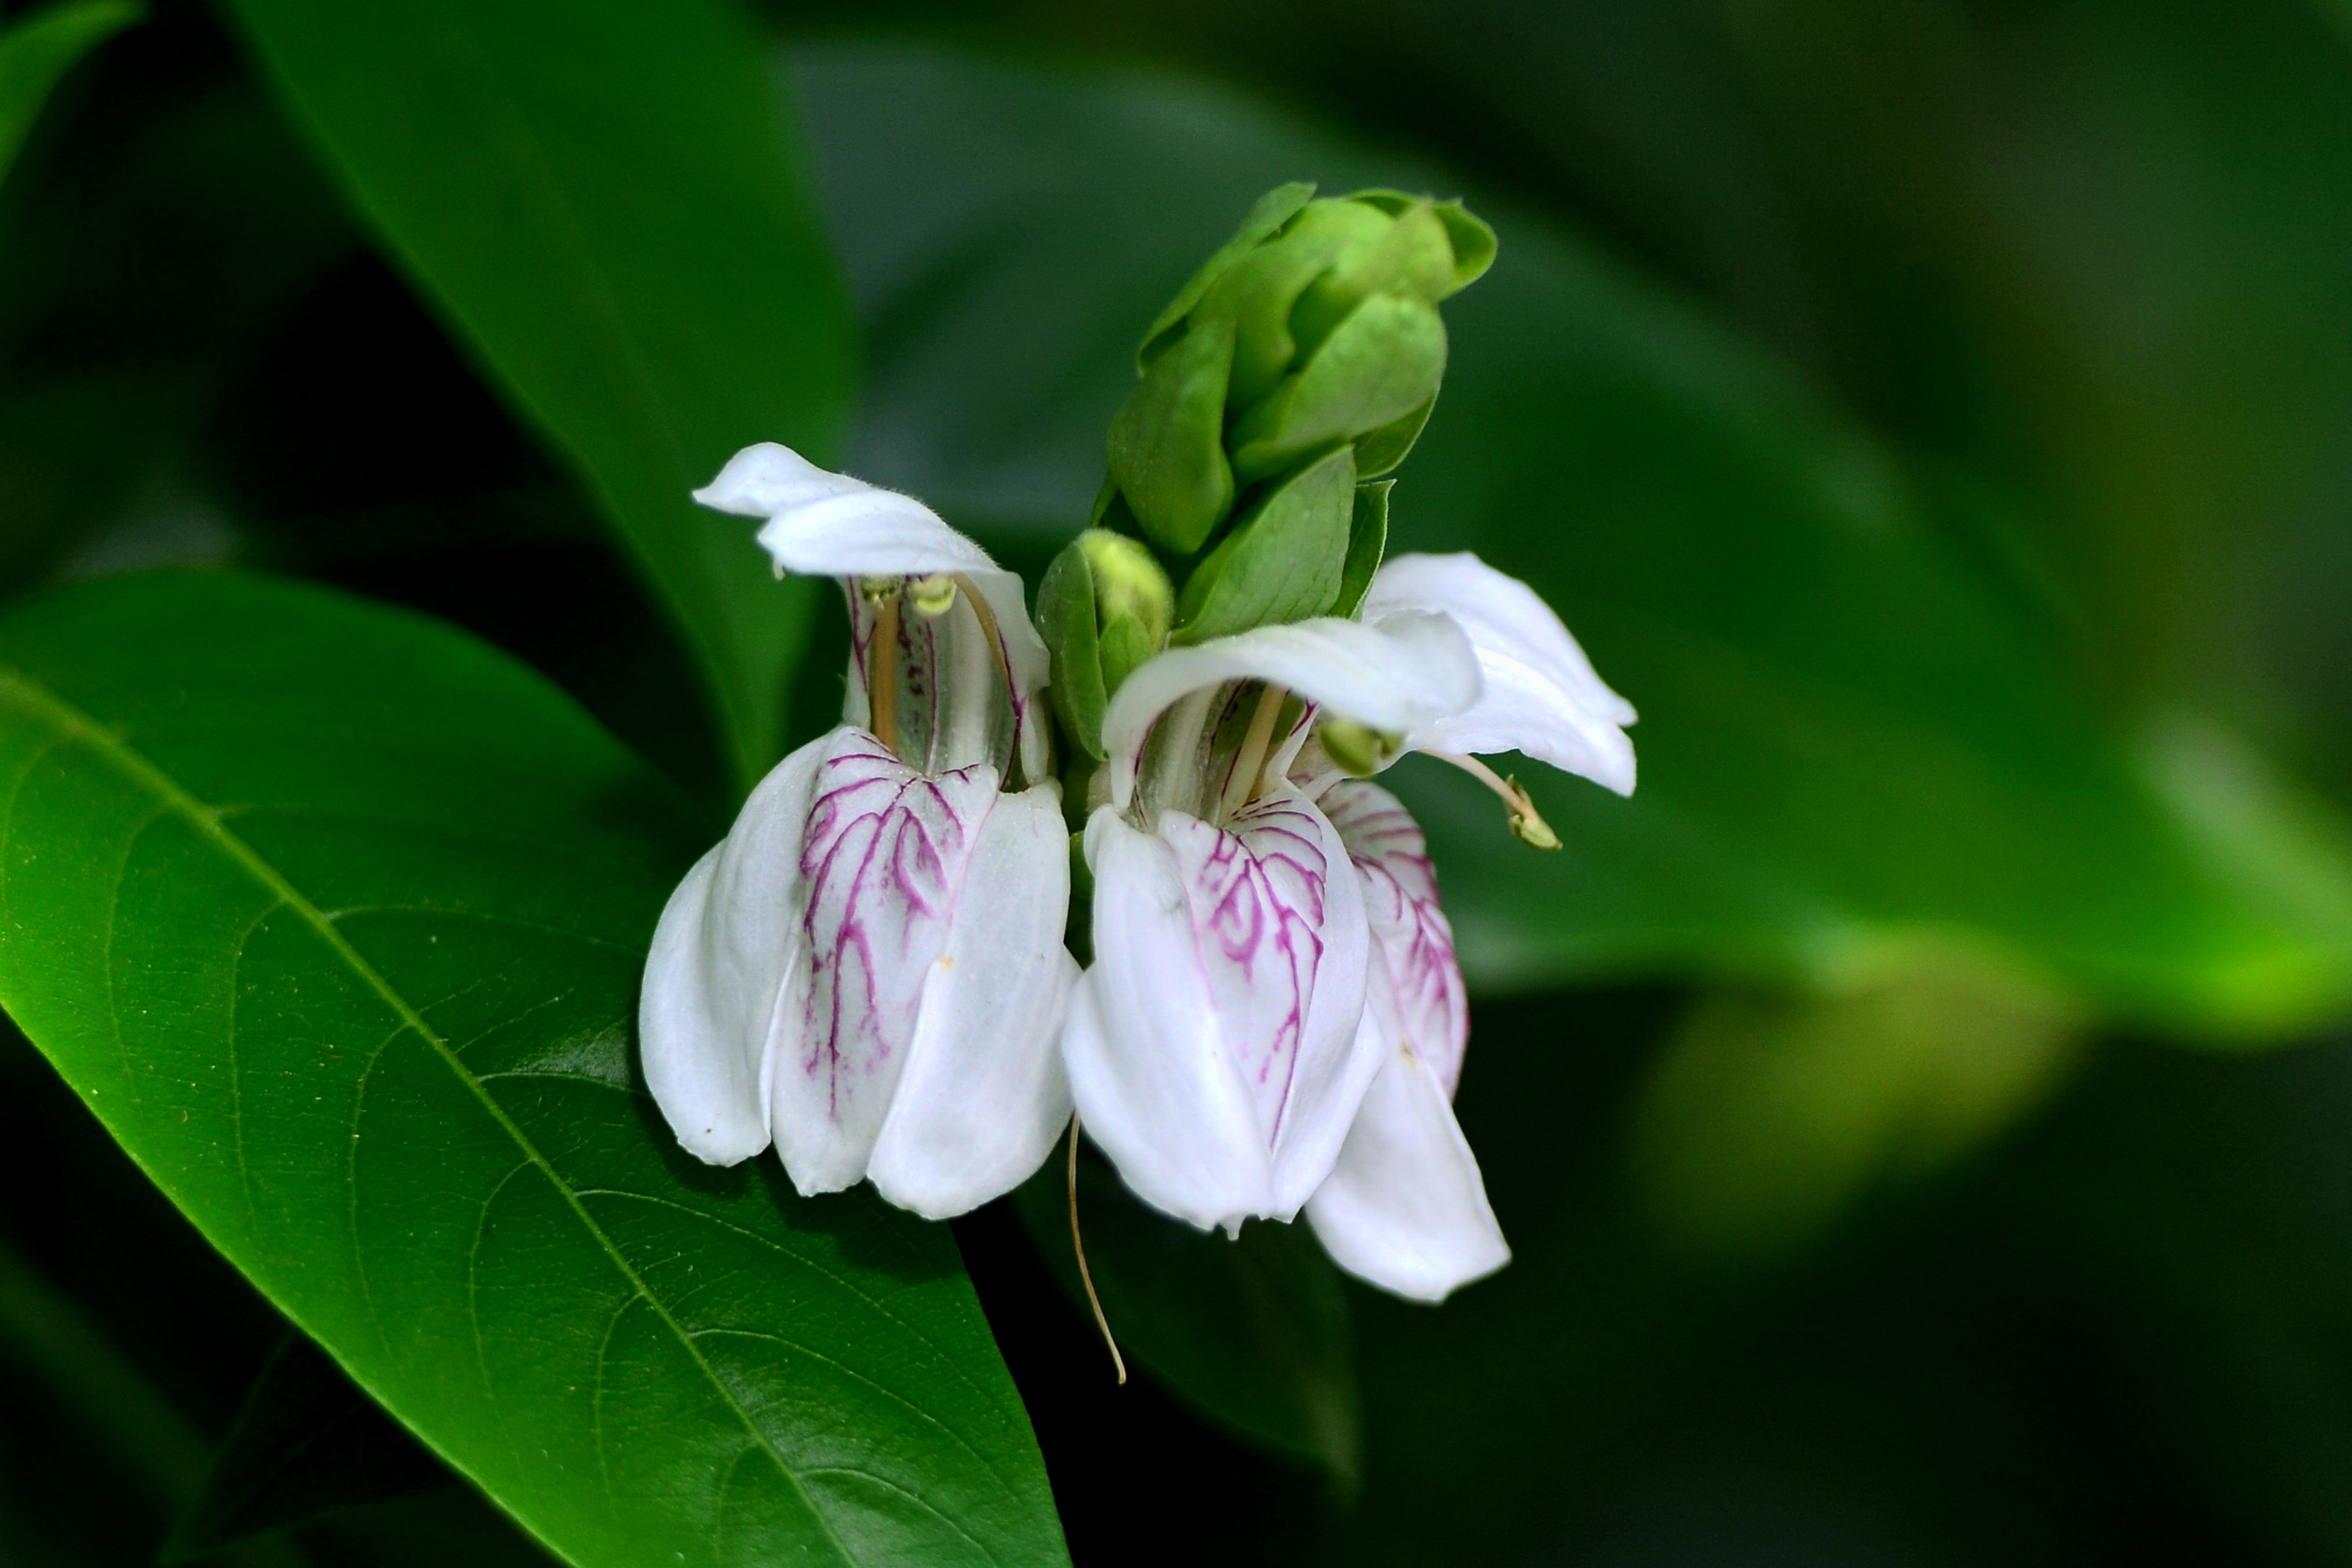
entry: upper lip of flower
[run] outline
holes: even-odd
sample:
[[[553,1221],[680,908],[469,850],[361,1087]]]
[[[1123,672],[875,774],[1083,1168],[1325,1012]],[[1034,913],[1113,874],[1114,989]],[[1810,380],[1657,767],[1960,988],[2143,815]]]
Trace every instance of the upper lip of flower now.
[[[738,453],[709,484],[694,492],[695,500],[713,510],[765,520],[757,538],[782,572],[837,578],[853,588],[862,580],[947,578],[976,595],[988,612],[986,620],[1013,711],[1015,750],[1022,775],[1031,783],[1050,776],[1049,720],[1041,698],[1049,669],[1046,648],[1028,616],[1022,580],[916,499],[821,468],[779,443],[759,443]],[[980,759],[958,756],[948,766]]]
[[[1133,805],[1145,744],[1163,714],[1186,695],[1230,682],[1256,681],[1383,730],[1415,730],[1472,707],[1483,689],[1476,658],[1467,637],[1448,616],[1402,609],[1368,621],[1323,617],[1262,628],[1163,651],[1129,675],[1106,710],[1103,729],[1111,803],[1125,811]],[[1286,761],[1278,751],[1257,759],[1266,763]]]

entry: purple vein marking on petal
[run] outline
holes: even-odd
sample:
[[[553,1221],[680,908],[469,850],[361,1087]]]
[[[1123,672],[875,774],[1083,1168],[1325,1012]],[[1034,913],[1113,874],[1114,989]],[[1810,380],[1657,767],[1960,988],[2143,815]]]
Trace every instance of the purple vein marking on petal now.
[[[1298,1065],[1306,1019],[1325,948],[1322,929],[1328,864],[1309,809],[1294,801],[1272,798],[1245,807],[1223,829],[1175,812],[1162,817],[1162,833],[1175,851],[1185,885],[1195,944],[1219,1017],[1220,1033],[1256,1098],[1269,1147],[1278,1139]]]
[[[1440,905],[1435,872],[1422,831],[1394,797],[1374,784],[1344,780],[1325,793],[1319,803],[1347,848],[1360,878],[1377,963],[1389,989],[1404,1046],[1436,1073],[1450,1097],[1459,1081],[1467,1032],[1466,996],[1449,923]]]
[[[869,655],[876,618],[852,578],[839,579],[845,599],[850,620],[852,647],[851,671],[858,690],[865,693],[871,703]]]
[[[811,969],[805,1001],[803,1069],[825,1086],[828,1109],[836,1122],[844,1119],[845,1103],[902,1053],[912,1031],[925,980],[943,947],[961,894],[978,822],[997,787],[992,770],[973,767],[929,780],[888,752],[871,735],[845,731],[824,763],[802,841],[802,868],[807,892],[802,918]]]

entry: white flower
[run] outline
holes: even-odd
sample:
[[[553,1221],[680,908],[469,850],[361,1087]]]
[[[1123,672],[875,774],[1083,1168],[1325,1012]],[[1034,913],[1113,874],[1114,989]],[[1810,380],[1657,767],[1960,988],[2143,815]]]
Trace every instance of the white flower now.
[[[1082,1121],[1139,1196],[1197,1226],[1234,1227],[1252,1215],[1290,1219],[1328,1174],[1385,1049],[1381,1032],[1364,1026],[1368,967],[1373,960],[1360,881],[1336,827],[1287,778],[1313,712],[1326,707],[1384,730],[1411,732],[1470,707],[1480,693],[1475,657],[1462,630],[1445,616],[1402,611],[1366,622],[1324,619],[1267,627],[1157,654],[1122,684],[1103,718],[1109,799],[1091,814],[1085,844],[1094,879],[1093,963],[1073,996],[1063,1044]]]
[[[782,571],[839,577],[849,595],[854,638],[843,724],[781,762],[751,795],[727,837],[691,869],[666,907],[648,959],[639,1014],[648,1085],[684,1147],[709,1163],[731,1165],[774,1143],[798,1190],[815,1194],[870,1179],[887,1199],[932,1218],[959,1214],[1014,1186],[1040,1164],[1071,1110],[1055,1040],[1076,968],[1061,944],[1068,895],[1068,847],[1044,726],[1045,649],[1025,614],[1020,581],[916,500],[817,468],[786,448],[767,443],[742,451],[695,499],[718,510],[767,519],[759,537]]]
[[[1451,1111],[1468,1029],[1464,986],[1422,832],[1394,798],[1375,785],[1345,777],[1312,754],[1297,766],[1341,837],[1356,868],[1371,936],[1364,1028],[1378,1038],[1381,1062],[1332,1171],[1307,1205],[1307,1217],[1334,1259],[1357,1275],[1406,1298],[1433,1301],[1506,1264],[1510,1255],[1486,1196],[1477,1164]],[[1516,750],[1629,795],[1635,780],[1632,746],[1622,728],[1634,720],[1633,710],[1602,683],[1559,619],[1528,586],[1465,554],[1399,556],[1379,570],[1364,603],[1367,616],[1415,613],[1444,616],[1466,632],[1483,678],[1478,700],[1423,725],[1377,725],[1404,734],[1404,749],[1423,750],[1466,766],[1503,794],[1520,836],[1539,843],[1550,838],[1522,792],[1465,753]]]

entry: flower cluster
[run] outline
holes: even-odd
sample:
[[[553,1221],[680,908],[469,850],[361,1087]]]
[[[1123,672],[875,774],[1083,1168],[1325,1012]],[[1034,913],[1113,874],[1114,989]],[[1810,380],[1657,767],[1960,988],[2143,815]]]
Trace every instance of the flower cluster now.
[[[1111,426],[1108,479],[1095,519],[1041,581],[1034,622],[1020,581],[915,500],[824,471],[774,444],[741,452],[697,500],[751,518],[779,570],[838,579],[854,632],[842,723],[782,761],[670,899],[647,963],[640,1034],[651,1089],[686,1149],[721,1164],[774,1147],[803,1194],[871,1182],[888,1200],[933,1218],[964,1213],[1033,1173],[1074,1114],[1139,1197],[1202,1228],[1306,1216],[1336,1262],[1398,1295],[1434,1301],[1509,1258],[1452,1108],[1468,1027],[1464,985],[1420,827],[1371,778],[1409,751],[1463,765],[1501,794],[1523,840],[1557,845],[1522,791],[1476,759],[1512,751],[1630,794],[1632,709],[1603,685],[1558,618],[1528,586],[1466,554],[1383,557],[1388,482],[1431,413],[1446,351],[1437,303],[1485,270],[1493,236],[1460,206],[1378,191],[1323,201],[1294,185],[1271,193],[1147,333],[1136,390]],[[1074,823],[1082,841],[1085,969],[1067,952]]]

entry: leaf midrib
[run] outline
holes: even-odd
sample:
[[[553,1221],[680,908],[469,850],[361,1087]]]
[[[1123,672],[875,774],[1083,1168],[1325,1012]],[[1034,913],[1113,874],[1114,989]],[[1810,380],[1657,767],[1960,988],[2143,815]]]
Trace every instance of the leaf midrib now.
[[[614,1267],[649,1306],[761,1452],[770,1457],[842,1563],[856,1568],[856,1563],[799,1477],[709,1363],[695,1342],[586,1209],[579,1196],[445,1039],[342,935],[331,921],[270,863],[220,823],[210,807],[116,733],[20,669],[5,669],[0,679],[68,736],[78,741],[213,844],[286,908],[293,911],[390,1010],[402,1026],[425,1040],[556,1192]]]

